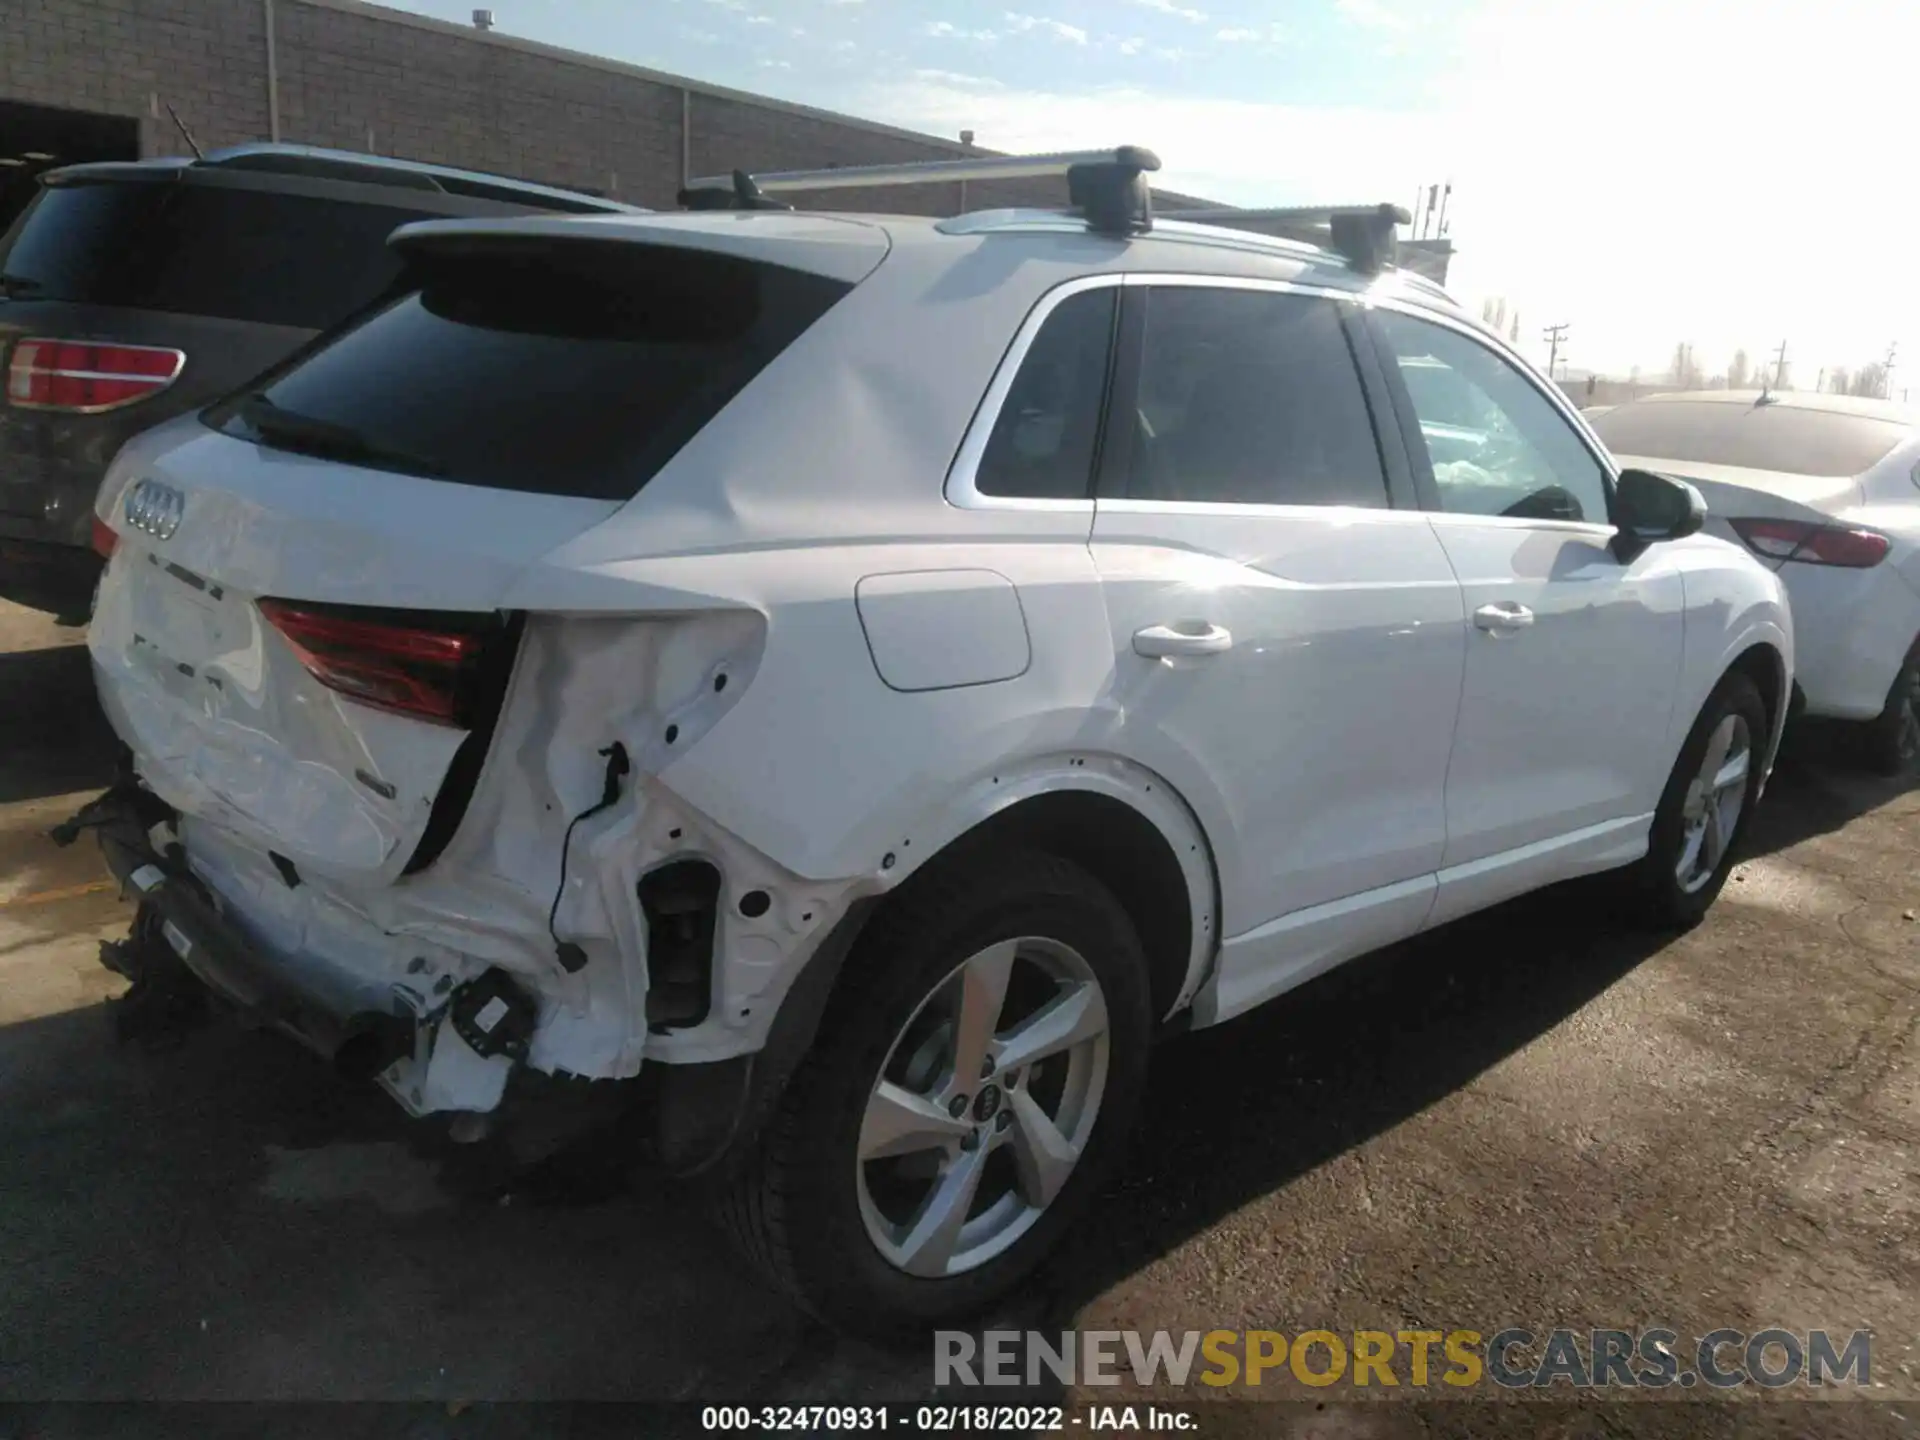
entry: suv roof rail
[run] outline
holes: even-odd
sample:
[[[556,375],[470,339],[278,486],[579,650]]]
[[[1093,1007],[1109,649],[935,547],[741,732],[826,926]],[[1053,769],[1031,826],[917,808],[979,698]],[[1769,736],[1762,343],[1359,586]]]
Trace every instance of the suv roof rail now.
[[[1066,176],[1070,203],[1096,233],[1124,235],[1148,233],[1152,224],[1150,190],[1144,174],[1160,169],[1159,157],[1141,147],[1123,146],[1108,150],[1063,152],[764,173],[735,170],[729,176],[696,178],[679,192],[679,203],[690,210],[790,208],[769,195],[831,189]]]
[[[1150,232],[1153,218],[1147,174],[1161,169],[1158,157],[1142,147],[1123,146],[1110,150],[1047,153],[760,173],[734,169],[729,175],[696,178],[678,193],[679,203],[688,210],[752,210],[793,208],[773,197],[781,193],[964,181],[1006,180],[1066,175],[1071,206],[1097,234],[1134,235]],[[1403,206],[1386,204],[1245,209],[1218,207],[1161,212],[1164,219],[1244,228],[1249,221],[1271,223],[1341,256],[1358,272],[1373,273],[1395,261],[1397,224],[1411,224],[1412,216]]]

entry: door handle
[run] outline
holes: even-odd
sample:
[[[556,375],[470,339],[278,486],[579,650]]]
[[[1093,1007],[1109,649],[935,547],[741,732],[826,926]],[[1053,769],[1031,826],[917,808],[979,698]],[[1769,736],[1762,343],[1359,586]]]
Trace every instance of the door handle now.
[[[1516,602],[1497,602],[1481,606],[1473,612],[1473,624],[1483,631],[1495,634],[1507,633],[1531,627],[1535,621],[1534,612],[1529,608]]]
[[[1203,621],[1182,621],[1145,627],[1135,632],[1132,643],[1135,653],[1148,658],[1214,655],[1230,649],[1233,643],[1231,633],[1226,628]]]

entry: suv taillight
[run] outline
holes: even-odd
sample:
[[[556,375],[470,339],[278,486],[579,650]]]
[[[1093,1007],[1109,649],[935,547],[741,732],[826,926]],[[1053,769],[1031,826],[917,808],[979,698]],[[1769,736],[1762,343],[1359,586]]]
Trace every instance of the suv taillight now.
[[[468,729],[475,682],[489,638],[502,629],[495,616],[412,614],[261,598],[257,608],[293,649],[305,669],[320,683],[365,705],[445,725]]]
[[[179,376],[187,357],[178,349],[33,338],[15,343],[8,366],[6,397],[16,407],[96,414],[133,403],[166,389]]]
[[[1730,518],[1729,525],[1752,550],[1765,558],[1848,568],[1869,568],[1881,562],[1891,549],[1888,537],[1872,529],[1768,518]]]

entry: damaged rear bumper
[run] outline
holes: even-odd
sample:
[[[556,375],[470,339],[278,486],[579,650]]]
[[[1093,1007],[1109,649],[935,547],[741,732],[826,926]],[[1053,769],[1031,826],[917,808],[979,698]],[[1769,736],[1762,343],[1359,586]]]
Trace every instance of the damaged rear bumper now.
[[[415,1116],[438,1111],[488,1112],[500,1103],[515,1067],[524,1059],[537,1014],[535,1002],[503,971],[491,968],[432,994],[394,985],[387,1008],[342,1008],[337,999],[302,981],[301,972],[267,950],[227,913],[217,895],[189,868],[182,847],[155,842],[177,819],[168,807],[134,783],[122,781],[54,832],[55,840],[67,844],[83,830],[94,830],[110,872],[157,922],[153,929],[188,971],[248,1023],[288,1034],[351,1078],[374,1079]]]

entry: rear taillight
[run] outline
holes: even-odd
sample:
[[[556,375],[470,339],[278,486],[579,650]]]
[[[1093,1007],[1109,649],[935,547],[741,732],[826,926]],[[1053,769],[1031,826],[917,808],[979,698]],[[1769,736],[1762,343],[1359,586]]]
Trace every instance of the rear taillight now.
[[[92,517],[90,543],[92,550],[104,559],[111,558],[117,545],[117,535],[109,526],[97,516]]]
[[[446,725],[466,728],[475,682],[489,638],[502,629],[495,616],[414,614],[262,598],[257,607],[293,649],[305,669],[322,684],[365,705]]]
[[[1891,549],[1888,537],[1872,529],[1768,518],[1729,519],[1730,526],[1756,554],[1772,559],[1850,568],[1869,568],[1881,562]]]
[[[8,366],[6,396],[15,407],[96,414],[133,403],[166,389],[179,375],[187,358],[182,351],[166,348],[32,338],[15,343]]]

